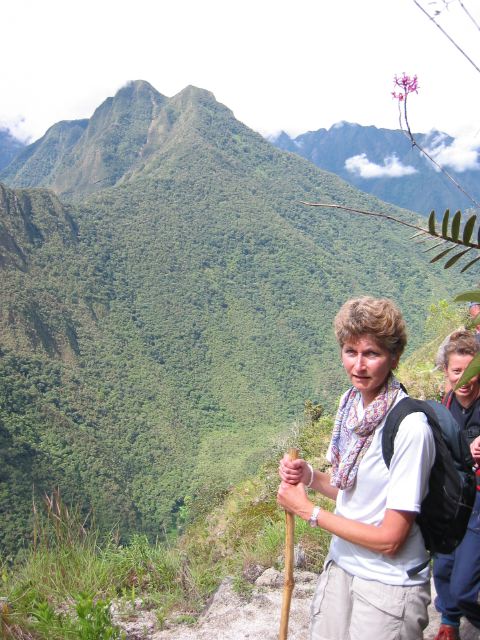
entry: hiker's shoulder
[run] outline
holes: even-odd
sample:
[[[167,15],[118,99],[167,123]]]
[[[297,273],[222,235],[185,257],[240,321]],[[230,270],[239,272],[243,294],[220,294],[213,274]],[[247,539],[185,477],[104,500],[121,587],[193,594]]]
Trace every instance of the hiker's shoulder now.
[[[416,425],[420,431],[428,432],[429,428],[427,413],[430,411],[425,401],[422,401],[408,395],[408,394],[402,387],[399,391],[395,402],[387,417],[388,423],[397,428],[408,429]]]
[[[395,446],[397,449],[401,447],[409,448],[416,447],[422,448],[433,446],[434,439],[426,412],[424,411],[428,411],[423,401],[420,402],[404,393],[398,400],[394,408],[398,416],[392,415],[391,420],[397,421],[395,439],[396,441]]]

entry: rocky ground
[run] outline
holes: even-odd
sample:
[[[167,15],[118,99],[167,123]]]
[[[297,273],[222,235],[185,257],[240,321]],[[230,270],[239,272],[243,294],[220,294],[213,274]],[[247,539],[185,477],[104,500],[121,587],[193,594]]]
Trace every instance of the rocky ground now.
[[[233,589],[231,580],[225,580],[214,596],[203,614],[195,624],[169,625],[161,631],[156,630],[156,621],[153,612],[142,612],[140,604],[137,611],[115,612],[115,618],[127,634],[127,640],[278,640],[283,583],[283,575],[271,567],[261,574],[256,580],[252,594],[247,598],[239,596]],[[309,607],[317,576],[311,572],[295,571],[295,588],[293,594],[290,615],[288,640],[304,640],[308,639]],[[439,615],[431,604],[429,613],[430,623],[425,632],[424,640],[433,640],[438,629]],[[466,621],[462,621],[461,640],[480,640],[480,632],[476,630]]]

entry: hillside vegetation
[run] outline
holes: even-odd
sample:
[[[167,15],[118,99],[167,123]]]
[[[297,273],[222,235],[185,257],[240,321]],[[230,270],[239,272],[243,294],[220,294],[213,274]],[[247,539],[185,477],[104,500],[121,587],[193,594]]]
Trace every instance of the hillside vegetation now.
[[[205,500],[177,544],[149,543],[145,536],[135,535],[128,545],[121,545],[112,537],[101,542],[91,522],[83,521],[77,509],[68,508],[57,493],[52,494],[45,505],[38,503],[34,527],[34,546],[12,565],[5,562],[0,567],[3,580],[0,589],[0,626],[5,638],[58,640],[68,638],[104,640],[121,637],[117,628],[113,625],[108,607],[114,599],[117,607],[132,618],[132,608],[153,611],[160,629],[167,619],[172,623],[193,621],[199,615],[206,601],[225,576],[233,576],[237,590],[247,596],[252,582],[261,570],[271,566],[281,567],[284,535],[284,514],[276,505],[277,465],[282,449],[278,443],[255,475],[231,489],[216,508]],[[320,452],[325,450],[331,426],[330,418],[309,419],[299,427],[282,446],[294,442],[318,467],[325,463]],[[328,539],[325,533],[298,522],[296,529],[297,540],[305,554],[305,567],[318,571],[325,555]]]
[[[25,149],[2,175],[11,185],[29,183],[23,188],[0,187],[1,336],[2,398],[0,405],[1,470],[0,481],[0,548],[12,553],[31,541],[32,491],[37,500],[58,486],[67,504],[77,504],[84,515],[91,510],[101,534],[107,536],[113,529],[124,543],[136,532],[153,539],[173,533],[202,504],[214,505],[231,486],[257,471],[273,445],[302,413],[306,398],[333,409],[344,384],[331,328],[333,316],[346,298],[364,293],[393,297],[408,319],[411,348],[421,343],[428,305],[450,295],[457,278],[413,252],[402,230],[302,205],[301,200],[337,202],[366,209],[390,211],[410,220],[412,216],[355,190],[340,179],[274,147],[239,122],[210,93],[190,86],[169,100],[139,80],[101,105],[89,121],[55,125],[45,137]],[[66,132],[51,146],[52,130]]]
[[[157,628],[169,624],[194,622],[210,597],[225,576],[231,576],[236,590],[247,599],[255,579],[265,569],[273,566],[282,571],[285,534],[283,511],[276,506],[277,472],[278,460],[289,447],[298,446],[300,455],[322,470],[327,468],[325,456],[333,424],[332,416],[322,414],[318,406],[307,403],[303,416],[283,439],[274,444],[264,462],[250,477],[229,490],[219,504],[213,505],[207,498],[198,500],[194,513],[187,513],[194,506],[188,502],[183,508],[180,538],[174,543],[149,543],[145,536],[135,534],[128,544],[119,545],[113,536],[102,542],[90,521],[84,522],[76,509],[68,509],[58,494],[51,495],[45,505],[38,504],[34,526],[34,547],[13,564],[3,563],[0,596],[4,598],[0,621],[6,637],[57,640],[68,638],[120,638],[120,632],[111,619],[109,604],[115,600],[115,609],[124,612],[123,619],[131,619],[145,611],[153,612]],[[433,309],[429,322],[432,340],[430,346],[416,351],[401,366],[398,375],[416,397],[424,395],[427,388],[435,398],[441,385],[442,374],[432,372],[432,363],[438,343],[444,335],[465,319],[458,312],[443,303]],[[329,542],[329,535],[319,529],[313,529],[297,518],[295,529],[295,541],[303,559],[303,568],[312,571],[321,570]],[[331,501],[320,500],[323,508],[332,508]]]

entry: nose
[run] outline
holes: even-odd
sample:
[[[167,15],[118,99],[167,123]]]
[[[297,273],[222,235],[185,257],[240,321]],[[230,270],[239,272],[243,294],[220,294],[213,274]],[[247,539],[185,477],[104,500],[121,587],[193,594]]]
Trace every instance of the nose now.
[[[358,353],[355,359],[354,366],[356,370],[362,370],[365,366],[365,359],[362,355],[364,354]]]

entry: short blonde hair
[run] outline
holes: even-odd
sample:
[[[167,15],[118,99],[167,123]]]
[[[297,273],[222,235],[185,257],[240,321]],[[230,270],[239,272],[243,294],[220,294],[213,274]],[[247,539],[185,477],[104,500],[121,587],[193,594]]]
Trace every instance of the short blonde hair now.
[[[442,364],[445,369],[448,365],[450,355],[454,354],[475,356],[480,350],[480,346],[475,336],[471,331],[465,330],[458,330],[450,334],[448,341],[445,346],[443,352]]]
[[[375,339],[378,344],[385,348],[394,356],[400,357],[407,343],[406,326],[401,312],[391,300],[384,298],[377,299],[369,296],[364,296],[348,300],[341,308],[334,319],[334,328],[336,338],[341,348],[349,340],[356,340],[364,335],[368,335]]]

